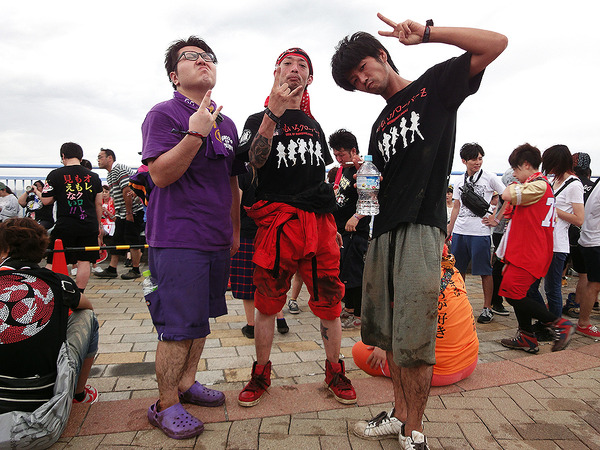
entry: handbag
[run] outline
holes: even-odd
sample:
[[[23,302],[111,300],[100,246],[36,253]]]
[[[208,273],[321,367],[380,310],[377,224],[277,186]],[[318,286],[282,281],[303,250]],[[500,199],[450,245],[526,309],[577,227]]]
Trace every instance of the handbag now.
[[[483,217],[487,214],[491,213],[490,208],[490,204],[483,198],[475,192],[474,187],[475,183],[481,178],[483,171],[480,171],[478,178],[473,182],[473,176],[470,177],[470,182],[468,181],[466,172],[465,171],[464,185],[459,188],[461,192],[461,203],[477,216],[479,217]]]

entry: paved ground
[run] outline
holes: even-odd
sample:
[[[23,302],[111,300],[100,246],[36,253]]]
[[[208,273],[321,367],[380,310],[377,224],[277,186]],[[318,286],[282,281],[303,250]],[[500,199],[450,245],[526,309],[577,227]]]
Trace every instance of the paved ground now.
[[[178,447],[202,449],[385,449],[400,448],[396,440],[366,441],[356,438],[351,431],[355,420],[369,418],[392,405],[392,388],[389,379],[369,377],[355,367],[351,357],[351,347],[360,338],[357,330],[343,332],[342,349],[349,377],[353,380],[359,399],[357,405],[345,406],[337,403],[324,387],[324,354],[317,320],[306,307],[307,293],[303,290],[300,301],[302,312],[295,316],[285,313],[291,331],[285,335],[275,334],[272,356],[273,382],[269,394],[254,408],[242,408],[237,405],[237,395],[249,377],[255,353],[253,342],[242,335],[240,329],[245,323],[242,302],[228,297],[229,314],[214,321],[197,374],[198,381],[226,391],[227,401],[222,408],[191,407],[190,411],[206,423],[205,432],[194,440],[172,441],[148,424],[145,412],[157,395],[154,365],[156,337],[141,291],[141,281],[92,279],[86,291],[92,300],[100,322],[100,349],[90,380],[100,393],[100,401],[93,405],[75,405],[67,428],[53,449],[78,448],[82,449],[136,447],[156,449]],[[480,343],[479,365],[471,377],[454,385],[433,389],[426,409],[425,430],[431,448],[578,449],[600,449],[600,342],[577,334],[568,350],[551,354],[549,343],[542,343],[538,356],[507,349],[499,345],[499,339],[514,334],[516,322],[512,313],[509,317],[496,317],[491,324],[477,326]],[[483,303],[479,277],[468,277],[466,287],[477,315]],[[572,278],[564,292],[573,292],[577,278]],[[591,317],[594,323],[600,322],[600,313]]]

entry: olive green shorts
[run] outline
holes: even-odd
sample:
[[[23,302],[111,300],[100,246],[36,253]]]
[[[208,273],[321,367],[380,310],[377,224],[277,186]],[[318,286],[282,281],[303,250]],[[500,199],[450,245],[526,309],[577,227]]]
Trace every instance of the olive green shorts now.
[[[441,256],[445,235],[439,228],[416,224],[401,224],[394,230],[373,239],[370,243],[366,257],[363,284],[362,320],[361,331],[363,342],[393,352],[394,362],[401,367],[410,367],[435,364],[435,349],[441,270]]]

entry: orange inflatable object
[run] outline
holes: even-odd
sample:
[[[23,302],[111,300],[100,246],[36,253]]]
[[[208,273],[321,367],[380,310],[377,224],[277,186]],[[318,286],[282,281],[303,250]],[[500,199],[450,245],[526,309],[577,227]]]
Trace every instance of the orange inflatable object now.
[[[461,380],[469,376],[474,370],[477,364],[479,343],[476,332],[475,321],[472,308],[467,296],[464,282],[459,272],[454,267],[454,258],[450,253],[442,257],[442,264],[440,294],[438,300],[438,326],[436,340],[436,363],[433,368],[432,386],[445,386]],[[390,376],[387,361],[383,367],[371,368],[366,362],[372,351],[370,347],[359,341],[354,345],[352,352],[355,364],[367,373],[374,376]]]
[[[52,269],[54,272],[69,276],[69,273],[66,261],[64,250],[63,244],[61,239],[56,239],[54,246],[55,252],[53,256]],[[61,250],[57,252],[56,250]]]

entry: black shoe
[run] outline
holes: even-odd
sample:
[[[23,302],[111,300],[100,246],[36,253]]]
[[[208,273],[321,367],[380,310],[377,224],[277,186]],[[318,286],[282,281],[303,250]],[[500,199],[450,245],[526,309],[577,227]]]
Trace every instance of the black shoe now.
[[[289,332],[289,328],[284,317],[280,319],[276,319],[277,327],[278,332],[281,334],[285,334]]]
[[[126,273],[122,275],[121,276],[122,279],[127,280],[137,279],[137,278],[141,277],[141,273],[140,272],[133,269],[130,269],[129,272]]]
[[[102,270],[104,271],[98,272],[93,272],[94,276],[101,278],[115,278],[117,277],[117,273],[115,269],[115,271],[110,271],[106,269]]]
[[[492,305],[491,310],[492,308],[493,313],[502,316],[507,316],[510,314],[509,310],[506,309],[503,304],[498,304],[500,305]]]
[[[243,335],[248,338],[250,339],[254,339],[254,326],[246,325],[241,329]]]
[[[127,258],[124,264],[125,267],[132,267],[132,262],[130,258]]]
[[[564,305],[562,311],[563,315],[566,315],[572,318],[579,318],[580,310],[580,304],[576,302],[576,298],[575,293],[571,293],[567,295],[567,300]]]
[[[554,341],[556,337],[553,329],[546,325],[545,325],[538,321],[533,326],[535,336],[539,342],[550,342]]]
[[[480,315],[477,320],[478,323],[485,324],[490,323],[493,319],[493,314],[491,309],[487,308],[484,307],[481,314]]]

